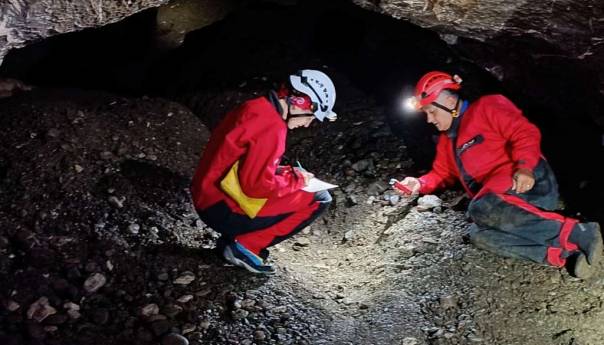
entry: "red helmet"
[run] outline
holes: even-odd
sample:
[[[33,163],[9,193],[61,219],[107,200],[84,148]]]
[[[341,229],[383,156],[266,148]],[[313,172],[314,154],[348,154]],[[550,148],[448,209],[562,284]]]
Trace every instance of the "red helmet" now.
[[[456,75],[452,76],[448,73],[437,71],[432,71],[425,74],[419,81],[416,86],[414,105],[415,105],[416,110],[435,101],[441,91],[446,89],[453,90],[459,90],[461,87],[460,83],[462,81],[460,77]]]

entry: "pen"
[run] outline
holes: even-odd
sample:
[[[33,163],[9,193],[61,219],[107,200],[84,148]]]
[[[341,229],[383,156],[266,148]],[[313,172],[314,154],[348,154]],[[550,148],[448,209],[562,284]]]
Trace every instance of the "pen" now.
[[[296,163],[299,169],[303,171],[306,171],[301,165],[299,161],[297,160],[296,159]]]

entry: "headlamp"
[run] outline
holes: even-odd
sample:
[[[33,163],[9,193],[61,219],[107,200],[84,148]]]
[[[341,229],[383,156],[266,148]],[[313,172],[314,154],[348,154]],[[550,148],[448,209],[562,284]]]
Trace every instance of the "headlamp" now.
[[[405,99],[404,104],[405,111],[406,110],[410,112],[417,112],[420,107],[420,104],[418,100],[415,96],[412,96]]]

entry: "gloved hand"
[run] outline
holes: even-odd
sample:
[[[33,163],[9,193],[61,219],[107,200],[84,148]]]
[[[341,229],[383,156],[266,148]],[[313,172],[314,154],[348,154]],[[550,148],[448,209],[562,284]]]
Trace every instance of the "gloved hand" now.
[[[513,176],[513,183],[512,190],[516,191],[516,193],[524,193],[530,191],[534,187],[535,179],[532,171],[522,168],[516,171]]]

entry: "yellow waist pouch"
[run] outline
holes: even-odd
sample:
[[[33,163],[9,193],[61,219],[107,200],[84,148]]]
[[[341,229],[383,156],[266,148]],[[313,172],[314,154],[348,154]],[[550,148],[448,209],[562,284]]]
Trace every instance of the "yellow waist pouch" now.
[[[233,199],[250,218],[255,218],[265,204],[268,199],[264,198],[253,198],[246,195],[241,188],[238,176],[238,171],[239,161],[236,161],[220,183],[222,190]]]

